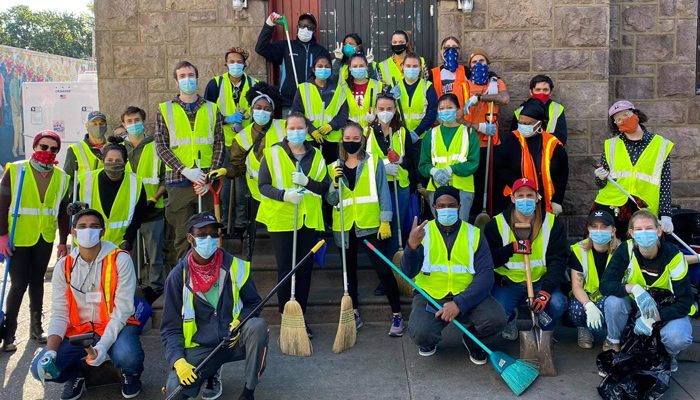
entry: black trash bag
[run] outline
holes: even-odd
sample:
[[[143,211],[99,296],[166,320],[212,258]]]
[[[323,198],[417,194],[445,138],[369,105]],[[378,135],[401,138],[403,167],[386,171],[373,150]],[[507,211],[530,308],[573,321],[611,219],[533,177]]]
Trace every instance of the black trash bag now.
[[[607,375],[599,385],[597,389],[601,398],[608,400],[647,400],[658,399],[668,390],[670,382],[670,358],[660,338],[660,329],[666,324],[662,323],[655,323],[651,336],[637,335],[633,332],[636,318],[636,312],[631,314],[621,338],[622,347],[619,353],[609,350],[601,353],[597,356],[596,363],[599,370]],[[653,289],[649,292],[656,301],[659,309],[674,302],[675,298],[671,291]]]

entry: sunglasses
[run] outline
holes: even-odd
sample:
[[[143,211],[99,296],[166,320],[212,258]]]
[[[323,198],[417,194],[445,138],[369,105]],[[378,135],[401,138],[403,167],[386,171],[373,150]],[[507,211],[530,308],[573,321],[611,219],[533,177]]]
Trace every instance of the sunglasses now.
[[[59,152],[59,147],[55,146],[49,146],[45,144],[39,144],[39,148],[43,151],[51,150],[50,151],[55,154]]]

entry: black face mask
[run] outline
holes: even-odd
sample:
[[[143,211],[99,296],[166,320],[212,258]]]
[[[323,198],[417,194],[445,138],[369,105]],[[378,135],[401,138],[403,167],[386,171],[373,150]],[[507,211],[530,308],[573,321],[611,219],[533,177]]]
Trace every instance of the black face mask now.
[[[400,44],[396,45],[392,45],[391,48],[393,53],[395,54],[399,54],[403,53],[407,48],[407,45],[405,44]]]
[[[347,153],[352,154],[353,154],[357,153],[360,149],[363,143],[359,142],[349,142],[343,141],[342,143],[343,147]]]

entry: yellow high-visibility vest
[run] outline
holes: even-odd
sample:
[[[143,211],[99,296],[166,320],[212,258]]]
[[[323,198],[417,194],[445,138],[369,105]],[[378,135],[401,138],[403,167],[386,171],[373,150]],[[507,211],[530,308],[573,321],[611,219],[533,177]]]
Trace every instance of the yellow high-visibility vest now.
[[[594,249],[584,250],[582,246],[589,240],[587,239],[571,245],[570,247],[573,253],[582,266],[582,271],[584,283],[583,289],[587,293],[590,300],[595,302],[603,297],[599,290],[599,282],[600,278],[598,274],[593,253]],[[606,263],[606,268],[609,263],[613,255],[609,253]]]
[[[366,152],[370,155],[381,159],[386,167],[390,162],[385,154],[383,153],[372,128],[369,127],[364,129],[364,133],[367,138]],[[397,131],[392,133],[391,140],[393,146],[393,150],[401,157],[405,156],[405,149],[404,145],[405,129],[401,128]],[[401,187],[408,187],[410,183],[409,178],[408,171],[399,165],[397,175],[400,188]],[[395,177],[387,175],[387,179],[390,183],[394,181]]]
[[[158,156],[155,149],[155,142],[150,142],[144,145],[135,174],[141,179],[147,198],[153,198],[161,185],[160,182],[160,173],[162,162]],[[156,208],[164,208],[164,199],[162,195],[157,201],[155,205]],[[130,162],[127,162],[125,172],[128,173],[133,172]]]
[[[70,145],[68,149],[72,149],[77,161],[78,166],[77,170],[78,176],[90,171],[101,168],[103,167],[103,163],[93,152],[89,144],[82,140],[80,142]],[[75,177],[69,177],[72,179]]]
[[[381,80],[384,84],[392,86],[398,82],[402,81],[404,77],[402,70],[397,66],[392,57],[389,57],[383,61],[378,64]],[[420,57],[420,61],[421,69],[425,69],[425,61],[423,57]]]
[[[368,229],[380,227],[380,212],[377,183],[376,180],[376,171],[378,163],[378,158],[369,156],[364,163],[361,174],[356,180],[355,186],[352,190],[344,185],[342,189],[342,201],[344,217],[344,227],[341,228],[339,207],[340,203],[333,208],[332,217],[333,230],[337,232],[350,230],[354,224],[361,229]],[[327,167],[330,174],[338,164],[337,160]]]
[[[402,95],[399,100],[400,101],[406,122],[406,126],[409,131],[414,131],[418,127],[425,116],[428,104],[427,97],[427,91],[432,85],[432,83],[423,79],[420,79],[412,97],[409,98],[403,78],[399,83]],[[421,137],[422,138],[426,132],[422,132]]]
[[[450,144],[449,149],[445,145],[442,135],[441,125],[432,128],[431,136],[431,160],[434,167],[439,169],[467,161],[469,153],[470,142],[469,141],[469,130],[463,125],[459,126]],[[470,192],[474,192],[474,179],[473,175],[465,177],[458,176],[452,173],[450,185],[462,191]],[[433,178],[429,180],[428,191],[435,191],[438,186]]]
[[[346,100],[346,92],[340,85],[336,88],[330,103],[325,106],[320,93],[315,84],[307,82],[299,85],[298,89],[301,96],[305,117],[311,121],[314,127],[318,128],[325,124],[329,124],[332,119],[337,115]],[[326,141],[333,142],[340,142],[342,137],[341,130],[334,130],[326,135]],[[307,139],[312,140],[310,136],[307,135]]]
[[[344,84],[342,86],[346,92],[345,96],[347,100],[348,108],[348,114],[350,120],[359,124],[363,127],[367,127],[368,123],[366,119],[366,115],[372,107],[376,106],[377,95],[382,91],[383,84],[380,82],[373,79],[369,79],[364,96],[362,107],[360,107],[354,95],[352,90],[348,85]]]
[[[213,78],[219,87],[219,95],[216,102],[222,116],[226,117],[232,115],[237,111],[244,112],[249,111],[250,106],[247,101],[246,95],[251,87],[258,83],[258,80],[245,74],[241,75],[241,88],[238,97],[238,104],[236,104],[233,98],[233,91],[229,73],[228,72]],[[230,147],[236,134],[233,130],[230,124],[222,124],[226,147]],[[241,125],[245,128],[253,122],[249,119],[244,119]]]
[[[552,214],[546,211],[539,234],[531,244],[531,254],[529,255],[533,282],[539,281],[546,271],[546,255],[552,228],[556,217]],[[525,270],[524,255],[515,253],[508,261],[505,265],[495,268],[496,273],[507,277],[513,282],[518,283],[526,281]],[[495,217],[502,240],[502,245],[506,246],[517,240],[505,219],[502,213]]]
[[[246,165],[246,182],[252,197],[257,201],[261,200],[258,184],[258,175],[260,167],[260,160],[258,160],[254,150],[251,149],[254,143],[252,136],[252,124],[243,129],[235,138],[236,141],[248,154],[245,161]],[[280,142],[285,138],[286,134],[285,128],[286,124],[286,120],[275,119],[264,134],[264,148],[269,148],[273,145]]]
[[[554,133],[559,117],[563,114],[564,110],[564,106],[556,102],[551,101],[548,107],[548,122],[547,126],[545,130],[547,132]],[[515,117],[516,121],[517,121],[523,108],[524,107],[520,106],[514,112]]]
[[[197,167],[197,160],[201,155],[201,168],[209,168],[212,164],[216,115],[218,108],[215,103],[207,101],[198,109],[193,130],[185,111],[177,102],[169,101],[160,104],[159,108],[169,132],[170,149],[183,165],[188,168]],[[166,170],[170,171],[172,168],[166,164]]]

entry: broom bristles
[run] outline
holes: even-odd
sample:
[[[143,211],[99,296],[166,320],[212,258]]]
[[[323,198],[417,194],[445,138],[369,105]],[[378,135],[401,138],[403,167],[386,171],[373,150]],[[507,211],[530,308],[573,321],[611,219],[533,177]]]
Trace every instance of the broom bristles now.
[[[280,350],[285,354],[295,356],[308,357],[312,355],[312,346],[306,331],[306,327],[304,317],[301,306],[295,299],[291,299],[285,304],[282,316],[280,332]]]
[[[354,346],[356,342],[356,331],[355,318],[352,303],[352,298],[346,293],[342,296],[340,314],[338,329],[332,350],[335,353],[340,353]]]
[[[412,297],[414,289],[409,283],[396,272],[392,269],[393,274],[398,286],[400,296],[408,297]],[[400,261],[403,254],[403,250],[398,250],[394,255],[392,261],[396,266],[400,265]]]
[[[536,380],[539,375],[539,371],[533,364],[517,359],[515,359],[501,352],[493,352],[490,357],[493,367],[500,373],[501,377],[513,392],[517,396],[521,395]]]

